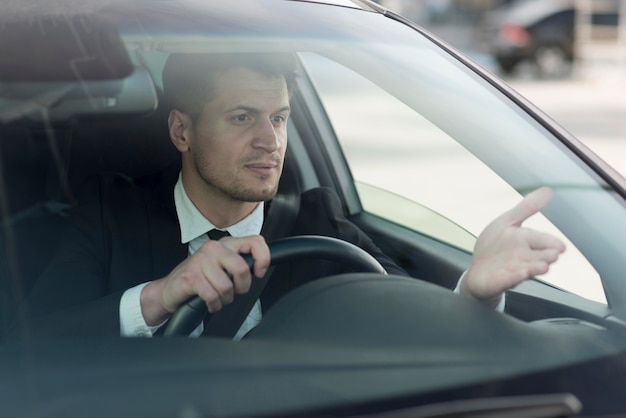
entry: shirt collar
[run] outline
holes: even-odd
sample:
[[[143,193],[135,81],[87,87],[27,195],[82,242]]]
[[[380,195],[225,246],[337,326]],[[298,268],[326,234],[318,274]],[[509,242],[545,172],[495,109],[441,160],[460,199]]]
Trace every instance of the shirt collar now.
[[[174,199],[181,232],[181,243],[186,244],[213,229],[216,228],[210,221],[203,216],[190,199],[187,194],[182,183],[182,177],[180,173],[174,189]],[[238,237],[260,234],[264,218],[264,202],[260,202],[252,213],[237,223],[226,228],[231,236]]]

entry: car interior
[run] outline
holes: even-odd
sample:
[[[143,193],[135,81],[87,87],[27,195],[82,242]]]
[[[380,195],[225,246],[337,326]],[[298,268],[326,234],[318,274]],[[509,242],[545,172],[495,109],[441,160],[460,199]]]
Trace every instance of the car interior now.
[[[160,101],[160,64],[146,57],[134,56],[134,62],[118,48],[113,48],[103,55],[102,50],[94,49],[96,58],[81,69],[82,79],[74,82],[75,74],[63,68],[52,68],[52,75],[43,76],[38,66],[25,64],[18,66],[5,62],[0,70],[1,168],[2,252],[0,298],[0,336],[4,335],[15,318],[18,306],[48,262],[66,222],[68,212],[75,203],[86,180],[100,173],[109,172],[121,173],[135,179],[154,173],[176,163],[178,156],[167,135],[166,119],[168,110]],[[346,214],[373,239],[378,246],[412,276],[451,289],[469,263],[471,254],[429,236],[363,211],[355,188],[347,164],[337,164],[333,153],[341,155],[341,148],[329,149],[326,145],[334,137],[333,128],[320,103],[313,85],[306,77],[300,77],[298,89],[291,101],[293,107],[289,132],[290,143],[280,193],[295,193],[319,186],[332,187],[344,202]],[[572,317],[596,322],[607,315],[607,306],[585,301],[545,285],[531,282],[509,295],[506,312],[526,322],[550,318]],[[49,32],[31,52],[21,50],[22,54],[40,54],[74,36],[61,26]],[[101,32],[114,37],[118,33],[104,27]],[[21,56],[16,62],[28,63],[28,57]]]
[[[120,173],[135,179],[158,172],[178,162],[178,153],[169,140],[166,121],[167,109],[158,108],[158,93],[149,77],[137,77],[142,70],[136,69],[123,82],[112,98],[108,84],[120,84],[118,80],[92,82],[107,94],[100,96],[92,91],[76,98],[63,98],[62,103],[51,109],[43,106],[18,116],[7,115],[1,127],[0,151],[2,158],[3,245],[1,269],[3,281],[0,291],[3,311],[0,320],[3,336],[13,320],[17,307],[48,263],[66,223],[68,214],[81,192],[81,186],[100,173]],[[325,151],[314,138],[319,134],[303,112],[304,101],[299,97],[294,97],[293,123],[289,127],[290,142],[278,198],[295,184],[298,192],[319,185],[337,188],[334,174],[324,162]],[[402,259],[397,261],[414,276],[441,277],[443,285],[454,285],[454,279],[448,284],[446,278],[459,275],[467,258],[467,254],[459,254],[459,264],[450,263],[444,246],[431,242],[435,249],[426,248],[415,252],[415,259]],[[391,254],[403,254],[412,234],[402,233],[397,237],[389,237],[389,225],[379,225],[385,221],[356,215],[353,220],[371,232]],[[13,108],[16,100],[33,101],[28,90],[38,83],[23,82],[26,97],[4,99],[6,109]],[[93,110],[92,103],[106,100],[115,102],[115,112]],[[53,86],[37,86],[44,93]],[[125,93],[133,92],[132,100],[126,100]],[[417,266],[428,266],[428,271],[418,270]],[[432,263],[423,262],[432,258]]]
[[[551,397],[515,398],[462,407],[475,410],[477,416],[491,407],[504,411],[528,408],[529,416],[565,416],[580,408],[574,396],[554,392],[554,387],[574,389],[583,382],[570,378],[581,364],[598,371],[595,362],[624,352],[623,322],[613,317],[609,305],[588,300],[539,280],[530,280],[507,293],[506,316],[451,291],[471,261],[470,251],[365,210],[334,127],[304,67],[291,103],[288,150],[276,201],[286,208],[294,195],[318,186],[333,188],[342,202],[346,216],[413,278],[358,272],[321,279],[292,291],[264,315],[262,323],[241,343],[213,337],[196,339],[82,338],[21,344],[6,340],[11,327],[24,325],[20,305],[48,264],[86,185],[93,177],[112,172],[137,180],[178,163],[179,155],[167,136],[167,105],[163,103],[159,77],[165,54],[127,54],[117,32],[106,26],[82,35],[89,41],[77,46],[74,33],[58,21],[42,21],[46,35],[35,39],[31,48],[21,48],[12,59],[0,61],[0,364],[17,388],[40,389],[48,384],[63,386],[78,405],[92,404],[94,392],[108,396],[103,414],[121,405],[144,415],[161,407],[159,402],[136,402],[147,398],[144,387],[165,386],[163,401],[170,408],[181,408],[177,401],[192,399],[201,411],[227,411],[237,415],[291,416],[289,412],[358,404],[360,413],[382,399],[392,399],[394,407],[507,394],[547,394]],[[0,50],[10,49],[3,41],[16,34],[29,39],[29,22],[0,26]],[[41,391],[42,405],[60,410],[55,391]],[[596,403],[617,398],[598,389],[589,395]],[[81,56],[87,49],[90,58],[65,67],[63,58]],[[366,69],[379,82],[387,75],[383,68]],[[248,383],[245,403],[239,399],[242,379]],[[425,93],[435,92],[441,86],[421,84]],[[328,52],[328,57],[341,61],[341,49]],[[63,369],[70,377],[62,380],[52,365]],[[463,123],[453,124],[453,130],[464,130]],[[472,134],[479,138],[488,127]],[[162,361],[177,353],[176,361]],[[417,107],[430,108],[426,100]],[[294,48],[290,42],[278,47]],[[438,117],[454,119],[444,112]]]

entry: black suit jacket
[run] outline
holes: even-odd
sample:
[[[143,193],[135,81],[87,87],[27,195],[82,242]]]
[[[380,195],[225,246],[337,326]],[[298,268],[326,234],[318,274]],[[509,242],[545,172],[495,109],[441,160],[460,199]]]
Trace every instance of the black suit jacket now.
[[[21,334],[36,336],[92,335],[119,335],[119,304],[121,296],[125,290],[138,284],[163,277],[187,257],[187,245],[180,242],[180,231],[174,204],[173,190],[178,174],[178,170],[169,170],[163,173],[134,182],[121,175],[101,175],[72,215],[72,224],[62,241],[52,262],[37,282],[23,307],[22,316],[28,321]],[[406,274],[378,249],[364,233],[344,217],[339,199],[329,188],[318,188],[302,193],[300,200],[300,209],[289,235],[318,235],[336,237],[353,243],[371,253],[391,274]],[[343,269],[337,263],[322,261],[303,261],[276,269],[261,295],[262,308],[267,311],[278,299],[291,289],[320,277],[341,273]]]

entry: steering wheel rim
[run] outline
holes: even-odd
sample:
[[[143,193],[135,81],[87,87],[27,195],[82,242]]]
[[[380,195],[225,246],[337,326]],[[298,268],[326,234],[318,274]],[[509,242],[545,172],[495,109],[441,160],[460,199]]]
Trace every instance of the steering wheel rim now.
[[[278,240],[268,244],[271,256],[270,266],[302,259],[321,259],[338,262],[349,265],[356,272],[367,272],[387,274],[381,264],[370,254],[353,244],[336,238],[317,236],[296,236]],[[166,337],[177,336],[187,336],[210,314],[204,301],[198,296],[194,296],[179,306],[179,307],[166,324],[162,335]],[[252,255],[245,254],[243,257],[251,269],[253,265]]]

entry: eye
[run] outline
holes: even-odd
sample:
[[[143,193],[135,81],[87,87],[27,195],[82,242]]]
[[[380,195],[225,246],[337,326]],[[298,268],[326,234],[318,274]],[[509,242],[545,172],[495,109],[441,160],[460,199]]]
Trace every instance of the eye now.
[[[282,115],[276,115],[272,117],[272,122],[277,125],[285,123],[287,119],[287,117]]]
[[[250,116],[247,114],[241,114],[239,115],[235,115],[232,119],[234,122],[239,123],[244,123],[249,121],[250,120],[251,120]]]

